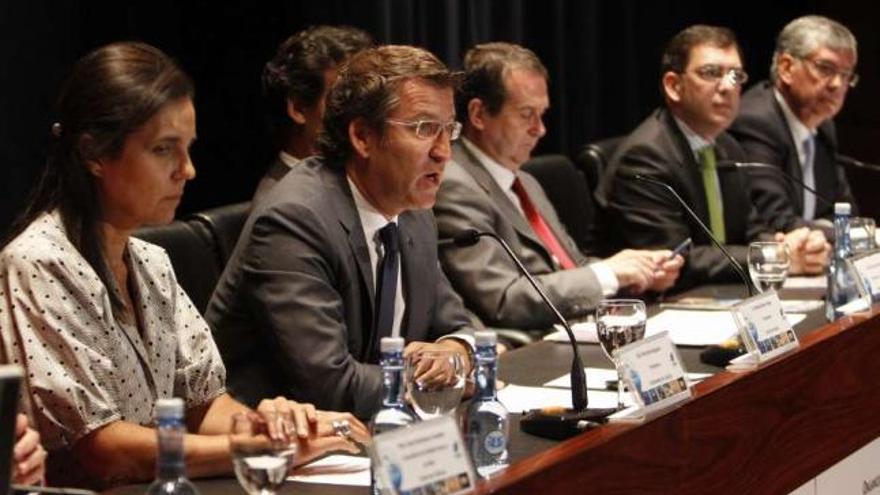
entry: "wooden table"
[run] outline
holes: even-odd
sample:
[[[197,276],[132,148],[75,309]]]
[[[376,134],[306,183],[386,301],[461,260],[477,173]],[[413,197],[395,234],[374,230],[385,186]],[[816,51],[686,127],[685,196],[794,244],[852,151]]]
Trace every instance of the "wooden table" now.
[[[519,494],[538,493],[542,495],[582,493],[614,494],[689,493],[733,494],[758,493],[786,494],[880,435],[880,313],[845,318],[827,326],[819,309],[796,327],[802,348],[752,372],[728,373],[699,362],[699,348],[680,348],[687,370],[719,372],[695,386],[693,399],[675,409],[639,425],[612,423],[563,442],[542,439],[519,432],[517,415],[513,415],[510,444],[511,466],[501,475],[481,485],[479,493]],[[565,373],[570,367],[570,347],[566,344],[542,342],[502,355],[498,377],[510,383],[536,386]],[[296,483],[287,483],[281,493],[314,494],[367,494],[368,489]],[[234,479],[199,480],[198,486],[203,495],[243,493]],[[596,345],[580,345],[586,366],[611,367],[610,363]],[[691,294],[725,297],[741,295],[737,287],[710,287]],[[144,493],[144,484],[112,489],[113,495]],[[783,296],[804,297],[805,293],[786,292]]]

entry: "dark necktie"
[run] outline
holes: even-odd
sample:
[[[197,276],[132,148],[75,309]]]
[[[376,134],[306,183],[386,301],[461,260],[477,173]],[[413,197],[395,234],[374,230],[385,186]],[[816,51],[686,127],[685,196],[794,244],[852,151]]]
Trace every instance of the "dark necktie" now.
[[[377,271],[376,300],[376,331],[377,337],[373,347],[378,349],[379,340],[383,337],[391,336],[394,320],[394,310],[397,287],[399,264],[399,248],[398,231],[396,223],[391,222],[379,230],[379,236],[383,246],[384,255],[379,263]]]
[[[576,266],[567,252],[560,243],[536,208],[522,184],[519,178],[516,178],[512,185],[512,189],[519,199],[522,208],[533,230],[541,240],[545,247],[558,265],[565,269],[570,269]]]

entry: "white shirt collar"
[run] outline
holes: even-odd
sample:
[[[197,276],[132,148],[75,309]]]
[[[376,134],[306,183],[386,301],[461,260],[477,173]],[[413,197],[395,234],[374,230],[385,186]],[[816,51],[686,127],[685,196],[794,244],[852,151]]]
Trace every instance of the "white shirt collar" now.
[[[295,157],[284,151],[280,151],[278,156],[281,162],[288,166],[289,168],[293,168],[303,160]]]
[[[460,138],[462,143],[469,151],[473,153],[481,164],[483,164],[490,175],[503,191],[509,191],[511,188],[516,178],[516,174],[493,159],[485,153],[475,144],[463,136]]]
[[[356,208],[358,212],[365,235],[368,240],[373,240],[379,229],[392,222],[397,222],[398,216],[395,216],[389,220],[365,198],[356,185],[349,176],[346,176],[352,193]]]
[[[793,112],[782,94],[775,88],[773,91],[776,99],[782,109],[784,117],[787,123],[793,139],[800,151],[805,140],[816,135],[816,130],[811,130],[802,123]]]
[[[695,132],[690,127],[677,117],[673,116],[676,123],[684,135],[692,151],[696,156],[699,151],[700,150],[708,146],[713,146],[715,142],[706,139]]]

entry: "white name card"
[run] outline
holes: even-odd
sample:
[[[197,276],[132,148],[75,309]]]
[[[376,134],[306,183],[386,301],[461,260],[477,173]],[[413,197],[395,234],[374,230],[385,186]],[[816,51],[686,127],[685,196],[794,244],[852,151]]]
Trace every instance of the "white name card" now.
[[[863,296],[870,296],[872,302],[877,302],[880,298],[880,251],[860,257],[851,259],[850,261],[857,278],[857,283]]]
[[[691,397],[690,384],[678,353],[667,332],[662,332],[625,346],[615,351],[623,379],[639,405],[646,414],[668,407]]]
[[[747,299],[735,306],[732,310],[741,337],[749,353],[756,364],[760,364],[799,347],[799,343],[797,337],[785,316],[781,303],[775,291],[769,291]]]
[[[373,439],[371,454],[375,468],[375,476],[380,477],[383,486],[391,488],[395,494],[425,494],[448,495],[471,493],[475,486],[475,476],[457,424],[449,415],[433,420],[420,422],[406,428],[401,428],[377,435]]]

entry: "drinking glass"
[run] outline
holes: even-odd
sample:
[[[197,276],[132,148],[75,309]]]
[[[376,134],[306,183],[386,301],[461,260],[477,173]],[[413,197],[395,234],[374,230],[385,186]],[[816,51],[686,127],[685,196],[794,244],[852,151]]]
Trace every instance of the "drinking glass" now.
[[[779,291],[782,287],[790,268],[791,262],[788,246],[783,242],[754,242],[749,245],[747,257],[750,276],[754,284],[762,293],[770,289]]]
[[[236,476],[240,484],[249,495],[274,495],[283,484],[293,463],[297,448],[297,441],[295,435],[288,439],[271,439],[269,433],[268,424],[278,425],[286,419],[277,414],[248,412],[233,414],[229,439]]]
[[[618,376],[617,384],[618,400],[618,409],[623,409],[623,384],[619,364],[614,354],[614,350],[630,343],[635,342],[644,338],[647,316],[645,304],[642,300],[628,299],[611,299],[600,301],[596,311],[596,322],[598,339],[605,354],[614,362]]]
[[[876,242],[875,238],[876,228],[874,219],[866,217],[852,217],[849,222],[851,246],[853,254],[858,254],[868,252],[876,248]]]
[[[415,411],[421,419],[432,419],[455,410],[462,398],[466,381],[465,370],[460,354],[453,351],[425,351],[414,353],[406,358],[405,367],[405,374],[407,386],[407,395]]]

